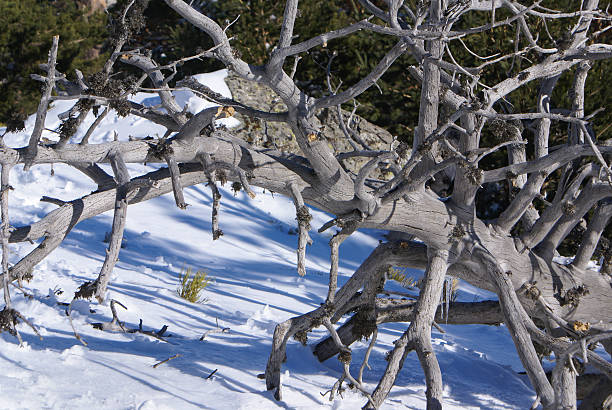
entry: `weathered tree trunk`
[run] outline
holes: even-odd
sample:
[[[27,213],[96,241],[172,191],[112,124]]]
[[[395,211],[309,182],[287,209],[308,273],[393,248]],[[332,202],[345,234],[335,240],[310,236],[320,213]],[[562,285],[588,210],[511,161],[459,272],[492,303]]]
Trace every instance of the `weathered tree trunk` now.
[[[378,407],[384,402],[409,351],[416,350],[427,384],[427,407],[433,409],[442,407],[442,377],[431,343],[430,330],[435,318],[446,273],[498,294],[500,302],[453,304],[449,323],[506,323],[535,390],[545,408],[575,408],[576,385],[572,359],[587,360],[612,380],[612,365],[584,346],[590,343],[608,343],[612,312],[611,252],[607,250],[601,272],[586,270],[609,221],[612,175],[609,163],[612,145],[595,141],[591,113],[586,112],[587,78],[593,61],[612,58],[612,45],[602,42],[607,28],[590,31],[593,18],[602,24],[612,18],[606,11],[597,10],[598,0],[588,0],[577,10],[565,13],[505,1],[449,2],[438,0],[416,6],[397,0],[382,2],[358,1],[373,17],[302,41],[296,28],[300,2],[287,0],[280,27],[279,37],[265,65],[250,65],[236,52],[226,28],[182,0],[165,0],[166,4],[212,39],[213,48],[161,67],[149,54],[123,50],[132,32],[126,21],[141,20],[146,1],[128,1],[115,23],[114,50],[97,79],[107,85],[119,60],[144,72],[140,80],[120,96],[96,95],[94,86],[78,72],[74,84],[55,69],[59,39],[55,36],[45,69],[47,76],[34,75],[44,90],[27,146],[15,149],[1,145],[3,283],[20,278],[53,251],[79,222],[115,208],[111,241],[99,279],[95,283],[95,294],[101,302],[119,251],[128,205],[173,192],[177,206],[185,210],[184,187],[206,182],[214,184],[213,170],[228,171],[227,179],[240,183],[251,197],[250,184],[293,197],[299,222],[298,273],[305,274],[309,204],[335,216],[321,228],[342,228],[330,241],[329,285],[324,305],[277,325],[266,369],[266,385],[281,400],[280,374],[290,337],[305,341],[307,331],[324,324],[331,336],[314,350],[321,361],[341,350],[345,371],[334,387],[338,389],[346,378],[367,397],[366,407]],[[418,63],[406,69],[421,86],[419,114],[411,151],[404,140],[373,151],[339,114],[339,126],[353,150],[341,153],[326,139],[326,130],[315,117],[322,110],[340,108],[369,89],[408,52]],[[16,164],[32,165],[66,163],[90,177],[99,190],[68,202],[44,198],[60,207],[31,225],[9,231],[6,203],[9,169]],[[328,94],[315,98],[299,88],[294,79],[298,55],[364,30],[396,38],[394,46],[357,83],[335,89],[330,59],[327,71]],[[214,57],[244,80],[267,85],[286,107],[286,112],[266,112],[219,95],[191,78],[179,84],[222,105],[189,115],[176,103],[169,84],[184,60]],[[390,321],[410,321],[408,329],[396,342],[386,370],[372,395],[350,373],[350,343],[376,332],[378,324]],[[105,107],[104,113],[93,122],[79,145],[62,138],[56,145],[40,144],[49,102],[59,99],[74,99],[73,112],[79,111],[79,102],[88,101]],[[215,125],[215,120],[236,113],[266,121],[281,122],[291,129],[300,152],[291,154],[254,147]],[[118,102],[130,113],[166,127],[164,139],[89,144],[90,135]],[[337,289],[341,242],[359,228],[397,231],[423,242],[403,240],[381,243],[343,286]],[[382,298],[387,270],[400,265],[427,271],[417,302],[400,302]],[[496,37],[495,28],[515,23],[517,31],[513,49],[494,57],[480,57],[461,39],[484,33]],[[477,192],[510,180],[510,201],[494,220],[481,220],[476,211]],[[555,263],[555,252],[582,218],[589,219],[584,238],[572,265]],[[534,20],[568,19],[567,36],[542,45]],[[525,112],[514,113],[513,92],[534,81],[541,83],[538,103]],[[153,83],[164,111],[127,100],[147,78]],[[552,382],[547,379],[532,342],[554,349],[559,361]],[[550,100],[566,73],[572,73],[571,106],[564,109]],[[519,57],[525,62],[520,72],[513,62],[505,78],[495,84],[486,84],[486,70]],[[9,244],[41,240],[36,248],[8,269]],[[130,180],[125,163],[164,163],[168,167]],[[568,124],[567,145],[548,146],[553,122]],[[490,14],[492,22],[468,29],[453,26],[464,16]],[[486,156],[506,148],[507,165],[496,162],[484,171],[479,164]],[[218,208],[221,200],[213,185],[213,238],[220,236]],[[452,53],[457,42],[481,65],[473,66],[473,60],[458,61]],[[349,170],[341,162],[347,158],[362,158],[363,167]],[[534,160],[530,156],[524,128],[534,130]],[[337,331],[333,325],[352,310],[358,312]],[[583,403],[601,405],[608,396],[595,394]],[[98,166],[111,162],[116,181]],[[288,57],[297,57],[292,74],[285,72]],[[546,206],[538,214],[534,201],[543,200]],[[494,20],[500,8],[508,17],[503,21]],[[4,312],[11,311],[7,290]],[[609,380],[602,380],[601,389],[609,389]]]

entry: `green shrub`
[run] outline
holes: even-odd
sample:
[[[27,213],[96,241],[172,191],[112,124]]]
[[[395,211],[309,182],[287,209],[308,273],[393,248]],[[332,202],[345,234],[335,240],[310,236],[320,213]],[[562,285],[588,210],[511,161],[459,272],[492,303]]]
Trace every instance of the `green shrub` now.
[[[205,271],[198,271],[194,274],[192,269],[190,266],[186,271],[182,271],[179,275],[180,285],[177,290],[177,293],[180,297],[193,303],[200,301],[199,296],[200,292],[210,284],[211,279]]]
[[[34,0],[0,0],[0,15],[2,20],[0,34],[0,112],[0,123],[8,123],[12,118],[25,116],[36,111],[41,94],[41,83],[30,79],[30,73],[42,74],[38,64],[46,63],[53,36],[60,35],[57,65],[57,70],[74,79],[74,69],[78,68],[86,74],[98,71],[107,57],[102,48],[106,34],[106,25],[107,19],[105,13],[99,12],[88,15],[87,11],[73,1],[65,0],[48,1]]]

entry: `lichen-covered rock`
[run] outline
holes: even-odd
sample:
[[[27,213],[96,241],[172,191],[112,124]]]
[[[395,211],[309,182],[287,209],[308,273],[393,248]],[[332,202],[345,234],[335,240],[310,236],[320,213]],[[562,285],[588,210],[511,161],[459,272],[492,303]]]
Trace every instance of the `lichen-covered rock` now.
[[[292,131],[288,125],[283,123],[268,122],[236,114],[235,117],[242,123],[242,127],[234,130],[235,135],[254,145],[267,148],[274,148],[291,153],[302,154]],[[256,109],[273,112],[282,112],[287,109],[281,99],[267,86],[243,79],[231,73],[225,80],[232,94],[234,100]],[[340,127],[336,108],[322,110],[316,114],[315,122],[322,135],[336,152],[345,152],[353,150]],[[363,141],[373,150],[387,149],[393,138],[389,132],[355,115],[351,122],[352,129],[358,132]],[[347,169],[356,173],[368,159],[358,158],[352,158],[345,161]],[[343,110],[342,114],[345,122],[349,119],[350,113]]]

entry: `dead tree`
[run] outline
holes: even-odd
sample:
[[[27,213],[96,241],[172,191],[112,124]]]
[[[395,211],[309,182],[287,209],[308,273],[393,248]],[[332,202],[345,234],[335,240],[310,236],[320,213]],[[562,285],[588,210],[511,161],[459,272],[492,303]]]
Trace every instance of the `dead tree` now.
[[[180,61],[160,67],[145,51],[125,48],[126,41],[139,27],[146,1],[132,0],[114,26],[114,52],[101,72],[73,83],[55,69],[56,43],[51,51],[44,76],[34,76],[46,85],[28,146],[1,148],[3,253],[13,243],[38,240],[38,246],[12,267],[3,262],[4,283],[21,278],[55,249],[78,222],[115,208],[109,251],[99,279],[82,287],[78,296],[104,298],[104,290],[118,254],[128,205],[173,192],[178,207],[184,210],[183,188],[207,182],[216,193],[216,180],[237,182],[250,194],[249,184],[293,197],[299,223],[298,272],[304,274],[309,218],[305,203],[336,216],[320,229],[341,228],[330,241],[330,278],[326,301],[318,308],[277,325],[265,374],[267,388],[282,398],[280,376],[289,338],[304,340],[311,329],[324,325],[330,333],[322,359],[338,351],[345,370],[331,394],[346,380],[363,392],[365,408],[379,408],[391,389],[408,353],[415,349],[427,379],[427,408],[440,408],[443,378],[432,348],[430,336],[446,275],[451,275],[498,294],[499,305],[465,304],[450,317],[456,323],[505,323],[543,408],[576,408],[577,362],[588,362],[612,379],[612,364],[586,347],[602,341],[608,348],[612,329],[612,283],[609,274],[610,252],[605,253],[602,272],[587,269],[611,217],[612,175],[608,162],[612,149],[608,141],[597,141],[590,121],[596,113],[585,112],[586,81],[591,63],[612,57],[612,48],[601,35],[610,28],[610,14],[599,9],[597,0],[585,0],[579,9],[556,11],[511,0],[431,0],[412,7],[400,0],[358,2],[372,17],[339,29],[295,42],[294,25],[299,12],[298,0],[287,0],[280,26],[280,38],[263,66],[250,65],[233,50],[230,27],[224,27],[182,0],[164,0],[177,14],[212,38],[214,46],[193,58],[215,58],[244,79],[268,85],[288,108],[283,112],[265,112],[219,96],[192,80],[180,84],[222,105],[188,117],[174,99],[169,85]],[[420,112],[411,147],[398,142],[382,151],[369,150],[349,124],[340,124],[354,151],[334,152],[314,115],[322,109],[339,107],[371,88],[399,57],[410,53],[418,63],[406,68],[421,87]],[[370,73],[354,84],[334,89],[330,81],[329,93],[315,98],[298,88],[286,60],[363,30],[392,37],[396,41]],[[11,167],[63,163],[79,169],[92,179],[98,190],[65,203],[32,225],[11,229],[5,204],[10,190],[5,181]],[[76,101],[71,114],[86,112],[99,105],[123,115],[137,115],[168,129],[163,139],[118,141],[94,145],[64,138],[54,145],[40,143],[48,104],[57,98]],[[368,391],[350,372],[352,341],[375,334],[378,324],[391,321],[410,322],[390,353],[387,369],[374,391]],[[289,124],[301,151],[291,154],[253,146],[214,126],[216,119],[235,112],[261,120]],[[359,228],[400,231],[420,240],[381,243],[343,286],[338,288],[337,277],[341,243]],[[480,64],[458,61],[450,51],[465,38],[504,26],[516,28],[515,51],[485,58],[468,49]],[[394,265],[425,270],[425,277],[417,302],[404,305],[383,295],[386,272]],[[514,188],[509,204],[495,220],[483,220],[476,215],[476,195],[485,186],[509,180]],[[556,262],[555,251],[575,226],[586,219],[586,230],[576,258],[569,265]],[[539,84],[538,104],[525,112],[508,111],[512,92],[531,84]],[[483,84],[480,74],[510,59],[522,59],[524,69],[495,84]],[[550,22],[561,19],[572,22],[563,38],[540,39],[532,33],[530,21]],[[162,110],[129,101],[129,97],[149,78],[161,98]],[[561,74],[574,75],[570,107],[553,106],[552,92]],[[553,350],[558,362],[550,382],[546,376],[533,343]],[[164,163],[169,166],[133,179],[126,171],[125,163]],[[141,78],[128,84],[110,76],[126,63],[143,71]],[[507,163],[485,171],[479,164],[488,154],[507,150]],[[548,142],[554,122],[568,125],[565,143],[554,147]],[[482,26],[466,28],[457,24],[471,13],[486,13],[491,20]],[[345,170],[340,159],[349,157],[370,159],[356,174]],[[487,124],[500,140],[491,147],[481,141]],[[350,333],[334,326],[343,315],[352,315]],[[553,175],[559,181],[554,194],[540,206]],[[113,164],[114,178],[99,167],[100,162]],[[91,124],[86,139],[95,131],[98,121]],[[381,168],[394,170],[392,176],[379,172]]]

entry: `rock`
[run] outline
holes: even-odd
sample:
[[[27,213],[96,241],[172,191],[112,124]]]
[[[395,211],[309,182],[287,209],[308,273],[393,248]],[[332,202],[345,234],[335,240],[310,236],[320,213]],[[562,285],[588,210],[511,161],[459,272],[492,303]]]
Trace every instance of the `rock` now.
[[[292,131],[288,125],[281,123],[267,122],[235,113],[236,118],[244,125],[234,132],[237,136],[256,146],[276,149],[302,155]],[[279,97],[267,86],[246,80],[231,73],[225,80],[235,100],[246,105],[263,111],[280,112],[286,111],[286,107]],[[315,122],[331,147],[337,152],[353,151],[339,125],[336,108],[322,110],[316,114]],[[359,116],[355,115],[351,126],[373,150],[387,149],[393,138],[389,132],[371,123]],[[357,172],[362,165],[366,163],[368,159],[360,158],[345,160],[348,169],[353,172]],[[350,113],[342,109],[342,115],[345,121],[349,119]]]

